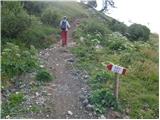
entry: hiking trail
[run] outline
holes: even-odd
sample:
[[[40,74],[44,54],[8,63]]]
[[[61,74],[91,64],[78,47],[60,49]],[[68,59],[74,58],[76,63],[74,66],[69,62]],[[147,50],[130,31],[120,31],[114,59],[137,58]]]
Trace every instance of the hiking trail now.
[[[76,118],[74,119],[82,118],[80,119],[87,118],[96,118],[96,113],[92,111],[88,111],[84,109],[82,102],[87,99],[85,99],[83,94],[87,94],[89,87],[88,87],[86,82],[88,78],[87,72],[76,70],[73,67],[74,62],[76,61],[74,56],[69,50],[69,48],[73,47],[77,44],[73,41],[72,34],[73,32],[76,28],[78,19],[76,19],[71,23],[71,27],[68,33],[68,46],[67,48],[61,47],[61,46],[60,42],[56,43],[53,47],[42,50],[39,55],[40,61],[43,62],[43,67],[45,67],[50,73],[55,75],[56,79],[48,83],[47,82],[45,86],[40,86],[39,90],[37,92],[29,94],[28,96],[28,104],[30,103],[29,102],[33,102],[30,106],[34,106],[34,102],[38,105],[39,105],[40,112],[33,112],[29,113],[24,117],[31,118],[48,118],[57,119]],[[83,101],[81,102],[80,100],[80,96]],[[87,104],[89,103],[85,103],[83,104]]]

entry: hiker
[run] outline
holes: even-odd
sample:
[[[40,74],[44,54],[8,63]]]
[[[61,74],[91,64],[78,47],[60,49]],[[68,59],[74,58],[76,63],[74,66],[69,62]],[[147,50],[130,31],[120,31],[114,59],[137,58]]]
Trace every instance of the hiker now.
[[[65,15],[62,20],[60,22],[60,26],[62,31],[61,32],[62,45],[63,47],[67,45],[67,34],[68,30],[70,27],[70,25],[68,21],[67,22],[67,18]]]

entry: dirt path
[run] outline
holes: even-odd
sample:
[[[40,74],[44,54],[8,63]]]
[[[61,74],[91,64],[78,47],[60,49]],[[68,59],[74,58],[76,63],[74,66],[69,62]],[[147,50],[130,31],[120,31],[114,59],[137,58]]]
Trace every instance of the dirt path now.
[[[96,118],[94,113],[90,111],[89,113],[83,106],[82,103],[79,98],[83,92],[87,91],[89,89],[87,85],[86,86],[86,82],[87,76],[86,78],[84,77],[88,74],[80,72],[74,69],[72,64],[76,61],[75,60],[74,56],[70,53],[69,49],[70,47],[74,47],[75,43],[73,42],[72,35],[73,31],[76,27],[76,24],[78,19],[75,19],[73,23],[70,25],[72,26],[68,34],[68,48],[65,48],[61,47],[59,43],[55,44],[55,46],[54,47],[43,50],[40,53],[40,58],[43,63],[44,67],[47,69],[56,76],[56,80],[53,81],[44,86],[42,86],[38,92],[36,92],[35,96],[33,96],[34,101],[42,107],[40,107],[40,111],[36,113],[33,112],[27,115],[30,118],[54,118],[58,119],[73,118],[82,118],[80,119],[87,118]]]

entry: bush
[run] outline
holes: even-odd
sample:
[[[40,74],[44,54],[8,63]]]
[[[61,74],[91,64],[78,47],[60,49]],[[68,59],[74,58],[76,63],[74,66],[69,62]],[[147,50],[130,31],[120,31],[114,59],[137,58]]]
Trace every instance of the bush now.
[[[107,83],[108,80],[112,79],[112,76],[108,73],[105,71],[101,71],[97,73],[96,73],[94,77],[93,78],[92,83],[96,83],[95,84],[99,83],[103,83],[103,84]]]
[[[36,80],[44,82],[46,81],[50,81],[54,79],[53,78],[48,71],[47,71],[43,69],[39,70],[36,76]]]
[[[24,9],[26,9],[29,14],[32,15],[40,16],[47,4],[45,2],[39,1],[23,1]]]
[[[16,75],[18,75],[24,72],[25,72],[35,69],[38,65],[37,52],[36,50],[32,45],[29,50],[24,50],[20,49],[20,47],[19,46],[12,43],[7,43],[5,47],[2,52],[2,64],[1,62],[2,70],[2,76],[7,76],[11,78]]]
[[[17,93],[19,92],[15,93],[14,93],[9,96],[8,101],[2,102],[2,110],[1,117],[4,118],[8,115],[14,115],[18,113],[23,109],[20,107],[22,102],[25,100],[24,97],[23,93]]]
[[[127,36],[130,40],[135,41],[142,40],[143,41],[147,41],[149,38],[150,32],[149,28],[146,27],[146,26],[139,24],[132,24],[132,25],[128,27],[128,34],[130,35]]]
[[[126,34],[127,30],[128,27],[123,23],[121,22],[119,22],[113,19],[111,25],[110,26],[111,30],[115,32],[119,32],[124,35]]]
[[[104,35],[108,34],[112,32],[108,29],[107,30],[107,25],[104,24],[99,22],[98,24],[95,20],[93,20],[89,19],[82,27],[82,28],[84,31],[84,33],[89,33],[93,35],[93,34],[98,33],[102,34],[102,36],[106,36]]]
[[[99,89],[94,91],[93,91],[90,97],[90,99],[91,103],[95,105],[95,110],[100,113],[104,113],[105,112],[107,108],[113,107],[114,109],[118,109],[118,101],[117,103],[115,96],[111,93],[112,92],[106,89]]]
[[[28,47],[31,45],[33,45],[37,48],[45,48],[52,44],[53,43],[53,39],[55,38],[49,39],[48,35],[51,34],[52,30],[53,32],[53,28],[47,26],[39,25],[35,25],[37,26],[33,26],[24,31],[19,37],[19,38],[24,41],[21,42],[25,43]]]
[[[108,44],[109,49],[118,51],[127,50],[131,50],[135,47],[132,45],[133,44],[129,42],[126,37],[121,34],[117,32],[113,33],[108,36],[107,46]]]
[[[22,7],[21,2],[9,1],[3,1],[2,8],[2,19],[1,17],[2,23],[1,25],[2,29],[2,37],[5,37],[14,38],[29,27],[31,23],[30,22],[30,18],[29,16],[23,8],[23,5]]]
[[[55,11],[54,11],[50,8],[46,9],[43,13],[42,12],[41,19],[44,24],[50,25],[56,27],[58,27],[59,26],[60,18],[59,14]]]
[[[24,99],[24,95],[21,93],[17,93],[19,92],[12,94],[9,96],[9,99],[10,105],[15,106],[21,103]]]

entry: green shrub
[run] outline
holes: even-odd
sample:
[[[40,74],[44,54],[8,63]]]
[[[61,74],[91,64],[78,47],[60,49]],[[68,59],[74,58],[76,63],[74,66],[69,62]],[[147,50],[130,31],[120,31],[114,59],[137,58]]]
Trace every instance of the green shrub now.
[[[16,75],[18,75],[24,72],[26,72],[34,69],[37,68],[38,65],[37,52],[36,50],[32,45],[29,50],[24,50],[20,49],[20,47],[19,46],[12,43],[7,43],[5,47],[2,52],[2,64],[1,62],[2,70],[2,76],[7,76],[11,78]]]
[[[22,2],[24,6],[23,5],[24,9],[26,9],[29,14],[32,15],[40,16],[43,11],[47,5],[46,2],[40,1],[24,1]]]
[[[23,8],[23,5],[22,7],[21,2],[15,1],[3,1],[2,8],[1,16],[2,15],[1,21],[2,23],[1,22],[2,32],[1,30],[2,34],[2,37],[5,37],[14,38],[29,27],[31,25],[30,18],[29,16]]]
[[[36,80],[44,82],[46,81],[50,81],[54,79],[53,78],[48,71],[47,71],[43,69],[42,69],[38,71],[36,76]]]
[[[147,41],[149,38],[150,33],[150,29],[143,25],[139,24],[132,24],[132,25],[128,27],[128,34],[130,35],[127,36],[130,40],[135,41],[142,40],[143,41]]]
[[[94,33],[99,33],[103,36],[106,36],[104,35],[108,34],[112,32],[107,28],[107,25],[101,22],[97,22],[96,19],[90,19],[92,18],[89,19],[83,23],[84,24],[80,26],[83,31],[85,34],[88,33],[92,35],[96,34]]]
[[[112,79],[112,76],[108,73],[105,71],[101,71],[97,73],[96,73],[93,78],[92,83],[106,83],[108,80]]]
[[[33,26],[24,31],[19,37],[22,41],[24,43],[29,47],[31,45],[33,45],[37,48],[45,48],[52,44],[53,43],[53,39],[55,38],[49,39],[48,35],[52,33],[53,32],[53,28],[49,27],[50,26],[37,25],[35,26]]]
[[[59,13],[58,15],[57,11],[54,11],[50,8],[46,9],[43,13],[42,12],[41,19],[44,24],[50,25],[54,27],[58,27],[59,26],[60,18]]]
[[[91,93],[90,99],[91,103],[95,105],[95,110],[100,113],[104,113],[105,112],[107,108],[113,107],[114,109],[118,109],[118,102],[117,102],[115,97],[112,93],[112,92],[106,89],[100,89],[96,90]]]
[[[107,45],[111,50],[119,51],[126,50],[130,50],[134,49],[134,48],[133,44],[128,41],[126,37],[121,34],[117,32],[116,32],[114,33],[113,33],[108,36]]]
[[[115,32],[119,32],[124,35],[126,34],[127,30],[128,27],[123,23],[121,22],[119,22],[113,19],[111,25],[110,26],[111,30]]]
[[[8,114],[9,115],[11,116],[16,114],[19,113],[22,109],[21,104],[25,99],[23,93],[16,92],[18,93],[14,93],[10,95],[7,101],[2,102],[2,109],[0,110],[2,110],[1,114],[1,118],[5,118]]]
[[[11,106],[15,106],[21,103],[22,103],[22,102],[24,99],[24,95],[21,93],[13,93],[15,94],[11,94],[9,97],[9,101]]]

